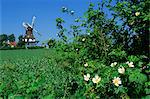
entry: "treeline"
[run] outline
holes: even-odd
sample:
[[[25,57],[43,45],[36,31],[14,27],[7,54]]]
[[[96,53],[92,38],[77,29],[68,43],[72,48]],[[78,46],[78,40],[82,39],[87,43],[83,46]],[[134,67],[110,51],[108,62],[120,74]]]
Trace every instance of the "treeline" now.
[[[14,47],[24,47],[25,44],[24,43],[22,40],[23,39],[23,35],[20,35],[18,38],[18,42],[16,42],[16,38],[14,34],[6,35],[8,34],[1,34],[0,37],[0,49],[8,49]]]
[[[16,38],[14,34],[6,35],[8,34],[1,34],[0,37],[0,49],[3,49],[1,50],[6,49],[4,50],[11,49],[25,49],[26,47],[25,48],[25,43],[22,41],[23,37],[23,35],[21,35],[17,38],[18,40],[17,42]],[[48,47],[46,48],[51,48],[55,47],[55,46],[57,42],[55,39],[50,39],[48,40],[44,42],[43,42],[41,46],[32,46],[28,49],[33,49],[44,48]]]

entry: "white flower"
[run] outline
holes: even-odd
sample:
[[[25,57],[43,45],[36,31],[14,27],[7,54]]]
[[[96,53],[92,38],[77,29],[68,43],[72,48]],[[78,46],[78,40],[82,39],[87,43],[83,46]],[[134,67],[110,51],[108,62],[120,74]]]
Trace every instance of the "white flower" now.
[[[117,65],[117,62],[114,62],[114,65]]]
[[[90,74],[86,74],[88,75],[84,75],[84,80],[87,81],[90,79]]]
[[[130,61],[126,62],[126,65],[127,63],[129,67],[134,67],[134,66],[133,62],[128,62]]]
[[[135,15],[138,16],[140,15],[140,12],[136,12]]]
[[[63,6],[62,9],[65,11],[67,11],[67,8]]]
[[[113,64],[112,62],[110,66],[113,67],[117,65],[117,62],[114,62]]]
[[[101,79],[102,78],[97,75],[94,75],[96,76],[92,79],[93,83],[98,83]]]
[[[78,49],[77,47],[76,51],[80,50]]]
[[[85,41],[85,38],[83,38],[82,41]]]
[[[119,86],[120,83],[121,85],[121,81],[119,77],[114,77],[113,82],[115,86]]]
[[[74,14],[74,11],[72,9],[71,14]]]
[[[84,66],[87,67],[88,65],[88,63],[85,63]]]
[[[124,74],[125,72],[125,68],[123,67],[119,68],[118,67],[118,71],[120,74]]]

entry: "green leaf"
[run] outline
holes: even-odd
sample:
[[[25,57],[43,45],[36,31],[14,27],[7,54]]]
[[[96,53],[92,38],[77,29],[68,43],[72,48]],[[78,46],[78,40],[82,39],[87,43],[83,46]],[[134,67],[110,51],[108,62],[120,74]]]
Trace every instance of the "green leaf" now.
[[[44,97],[42,98],[44,99],[54,99],[54,95],[52,94],[50,94],[48,95]]]
[[[0,94],[6,86],[3,82],[0,86]]]
[[[126,93],[127,92],[127,88],[122,86],[119,86],[116,90],[115,88],[115,93],[118,94],[119,92],[122,93]]]
[[[150,95],[146,95],[148,96],[142,97],[142,99],[150,99]]]
[[[138,67],[142,67],[143,62],[138,62],[138,66],[137,64]]]
[[[143,74],[136,70],[135,71],[134,70],[130,76],[129,74],[129,82],[135,82],[141,84],[145,83],[147,80],[147,79],[146,75]]]
[[[134,5],[130,6],[134,9],[137,7]]]
[[[145,89],[146,94],[150,94],[150,89],[148,88]]]
[[[130,56],[128,56],[128,60],[131,62],[136,62],[140,60],[141,59],[136,56],[132,55]]]

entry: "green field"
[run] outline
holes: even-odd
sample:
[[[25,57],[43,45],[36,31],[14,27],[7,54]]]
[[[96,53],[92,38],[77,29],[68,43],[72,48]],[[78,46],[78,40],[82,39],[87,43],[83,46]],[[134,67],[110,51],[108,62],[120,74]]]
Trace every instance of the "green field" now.
[[[8,61],[6,60],[11,59],[9,60],[14,59],[14,61],[21,58],[29,58],[38,57],[36,58],[41,57],[39,58],[47,56],[50,54],[53,54],[49,52],[52,52],[52,50],[42,49],[33,49],[25,50],[27,49],[22,49],[20,50],[1,50],[0,53],[1,59],[0,60]]]
[[[12,50],[0,51],[0,57],[1,55],[0,62],[0,96],[8,98],[9,97],[25,97],[34,98],[38,96],[39,97],[54,97],[52,96],[59,97],[65,97],[65,89],[66,79],[68,79],[70,74],[61,68],[61,66],[59,62],[60,54],[56,51],[52,49],[35,49],[33,50]]]

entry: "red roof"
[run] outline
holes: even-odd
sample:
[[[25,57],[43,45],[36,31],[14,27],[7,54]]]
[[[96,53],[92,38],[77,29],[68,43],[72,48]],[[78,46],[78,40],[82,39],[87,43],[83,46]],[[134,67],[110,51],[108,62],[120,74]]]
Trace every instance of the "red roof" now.
[[[9,46],[10,45],[16,46],[16,42],[9,42]]]

